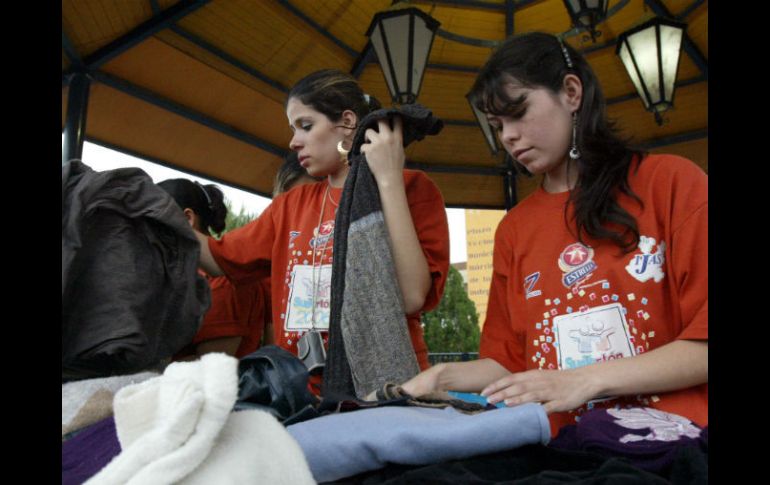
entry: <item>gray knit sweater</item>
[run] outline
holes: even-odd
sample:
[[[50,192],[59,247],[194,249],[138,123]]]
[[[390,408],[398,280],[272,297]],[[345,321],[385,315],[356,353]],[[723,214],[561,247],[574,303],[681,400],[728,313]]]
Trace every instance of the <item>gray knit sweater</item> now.
[[[364,155],[360,150],[367,128],[376,128],[379,120],[399,114],[403,121],[403,136],[404,146],[427,135],[435,135],[443,128],[443,122],[432,115],[431,111],[420,105],[415,104],[394,108],[377,110],[367,115],[361,122],[354,138],[349,157],[351,168],[346,180],[336,216],[333,254],[331,308],[329,335],[329,351],[324,372],[323,396],[356,396],[361,399],[389,382],[404,382],[418,373],[419,368],[408,330],[401,293],[396,277],[395,268],[377,186]]]

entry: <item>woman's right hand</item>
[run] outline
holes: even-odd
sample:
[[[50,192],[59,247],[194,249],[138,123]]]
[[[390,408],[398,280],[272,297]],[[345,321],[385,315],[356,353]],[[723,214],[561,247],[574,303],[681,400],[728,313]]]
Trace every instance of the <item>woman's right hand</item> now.
[[[462,362],[440,363],[422,372],[400,386],[403,390],[414,397],[418,397],[431,392],[440,391],[479,392],[487,386],[504,377],[511,374],[507,369],[492,359],[488,358]]]
[[[439,376],[445,364],[438,364],[427,369],[400,386],[405,392],[414,397],[418,397],[439,390]]]

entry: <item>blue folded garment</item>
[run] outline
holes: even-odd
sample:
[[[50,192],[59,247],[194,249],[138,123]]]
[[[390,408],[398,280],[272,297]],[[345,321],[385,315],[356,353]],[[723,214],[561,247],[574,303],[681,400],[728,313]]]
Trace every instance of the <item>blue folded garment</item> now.
[[[550,438],[550,425],[544,409],[540,404],[529,403],[520,406],[500,408],[473,415],[463,414],[450,407],[442,409],[413,407],[383,407],[330,415],[288,426],[287,430],[297,441],[304,452],[314,478],[319,482],[331,481],[384,467],[388,463],[422,465],[511,449],[530,444],[547,444]]]
[[[448,391],[447,393],[454,398],[462,400],[468,402],[480,404],[484,406],[488,406],[489,404],[486,397],[479,394],[453,391]],[[499,408],[506,407],[505,403],[502,401],[494,405]]]

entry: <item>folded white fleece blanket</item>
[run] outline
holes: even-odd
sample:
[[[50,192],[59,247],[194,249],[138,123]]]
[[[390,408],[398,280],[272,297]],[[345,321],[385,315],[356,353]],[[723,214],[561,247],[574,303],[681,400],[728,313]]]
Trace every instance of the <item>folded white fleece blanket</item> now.
[[[116,429],[122,452],[86,483],[92,485],[112,484],[233,483],[248,483],[267,473],[276,473],[270,479],[277,477],[279,483],[288,483],[282,477],[291,477],[291,483],[314,483],[306,462],[298,445],[272,416],[264,412],[230,413],[238,393],[237,359],[223,354],[206,354],[199,361],[170,364],[162,376],[121,389],[116,395],[113,403]]]
[[[260,410],[245,410],[232,413],[221,433],[214,448],[203,463],[179,484],[184,485],[235,485],[258,484],[283,485],[316,485],[301,448],[277,419],[268,413]]]

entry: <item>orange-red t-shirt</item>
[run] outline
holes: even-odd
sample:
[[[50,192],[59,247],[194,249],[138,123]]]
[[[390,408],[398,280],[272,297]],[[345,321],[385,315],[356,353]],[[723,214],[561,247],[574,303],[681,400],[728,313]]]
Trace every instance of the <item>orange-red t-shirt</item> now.
[[[641,240],[634,252],[623,254],[613,243],[588,239],[582,245],[566,226],[564,208],[570,193],[549,194],[541,188],[513,208],[504,218],[496,231],[492,280],[487,316],[482,333],[480,355],[495,360],[512,372],[534,369],[567,369],[646,352],[678,339],[708,341],[708,256],[707,175],[689,160],[669,155],[650,155],[632,166],[629,176],[630,189],[644,202],[644,208],[623,194],[618,202],[636,218]],[[704,427],[708,422],[708,384],[672,392],[626,397],[586,405],[572,412],[555,413],[550,416],[553,435],[590,407],[643,405],[684,416]]]
[[[305,331],[290,328],[294,320],[286,318],[291,310],[297,312],[290,302],[296,302],[297,298],[290,298],[292,291],[304,295],[315,294],[322,304],[330,303],[330,285],[319,284],[322,266],[329,268],[333,259],[333,241],[336,210],[343,188],[329,188],[326,181],[316,183],[298,186],[276,197],[257,220],[226,234],[218,241],[210,238],[209,245],[214,258],[225,273],[237,284],[239,280],[270,275],[272,315],[275,343],[297,355],[297,340]],[[448,271],[449,257],[449,244],[448,227],[443,199],[436,185],[421,171],[404,170],[404,179],[411,216],[431,274],[432,284],[421,312],[407,316],[410,334],[420,367],[424,369],[429,367],[419,313],[433,309],[440,301]],[[301,273],[313,282],[313,288],[299,287],[299,281],[293,288],[293,275]],[[323,331],[324,340],[328,343],[328,334]]]
[[[211,292],[211,305],[206,314],[199,330],[191,342],[191,346],[187,347],[175,357],[179,358],[194,353],[194,345],[209,340],[228,337],[242,337],[241,342],[234,356],[240,358],[256,350],[260,344],[265,326],[265,320],[268,316],[265,311],[265,296],[263,286],[257,281],[241,281],[238,286],[234,286],[225,276],[215,277],[206,276]]]

